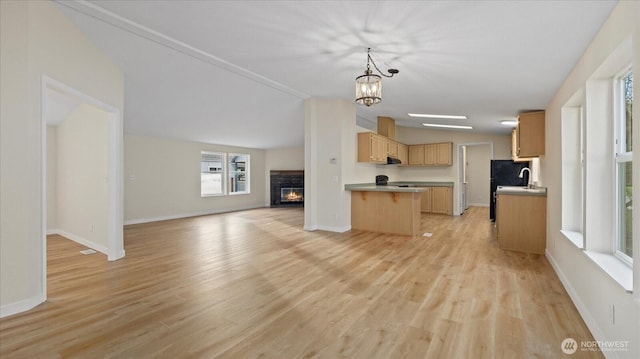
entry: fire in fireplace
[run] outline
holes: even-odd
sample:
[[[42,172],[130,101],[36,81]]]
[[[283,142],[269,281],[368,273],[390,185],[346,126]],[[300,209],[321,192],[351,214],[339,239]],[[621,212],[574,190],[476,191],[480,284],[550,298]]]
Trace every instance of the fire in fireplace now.
[[[281,188],[281,195],[280,202],[302,202],[304,197],[303,195],[304,193],[304,188]]]

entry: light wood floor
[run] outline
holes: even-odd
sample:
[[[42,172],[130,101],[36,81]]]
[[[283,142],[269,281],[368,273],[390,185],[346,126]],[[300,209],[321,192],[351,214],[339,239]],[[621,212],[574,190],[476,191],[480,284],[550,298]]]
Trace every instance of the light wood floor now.
[[[498,250],[487,208],[472,208],[461,217],[422,215],[422,230],[434,233],[432,237],[401,237],[353,231],[342,234],[302,231],[303,215],[302,209],[263,209],[130,226],[125,228],[126,259],[109,263],[101,253],[87,256],[78,253],[83,247],[56,235],[48,239],[48,301],[28,312],[0,320],[0,358],[259,358],[548,358],[563,357],[559,343],[568,336],[580,341],[593,339],[545,257]],[[602,357],[600,352],[576,352],[571,358]]]

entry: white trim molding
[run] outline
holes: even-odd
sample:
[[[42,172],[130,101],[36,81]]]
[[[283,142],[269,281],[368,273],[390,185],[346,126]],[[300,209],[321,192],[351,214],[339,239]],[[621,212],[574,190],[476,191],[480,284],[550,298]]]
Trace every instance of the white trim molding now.
[[[43,293],[37,295],[17,302],[7,304],[0,307],[0,318],[2,318],[23,312],[30,310],[42,303],[46,300]]]
[[[169,220],[185,218],[218,214],[238,211],[269,207],[262,205],[255,205],[253,206],[247,206],[231,208],[215,210],[210,210],[194,212],[179,214],[175,214],[163,216],[135,219],[125,220],[123,225],[130,225],[148,223]]]

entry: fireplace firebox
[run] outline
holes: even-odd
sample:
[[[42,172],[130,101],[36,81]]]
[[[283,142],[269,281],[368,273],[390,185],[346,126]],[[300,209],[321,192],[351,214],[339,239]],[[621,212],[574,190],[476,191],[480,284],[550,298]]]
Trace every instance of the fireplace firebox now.
[[[304,171],[300,170],[275,170],[270,172],[271,199],[270,204],[271,207],[299,207],[304,205]]]
[[[304,195],[304,188],[281,188],[281,195],[280,202],[299,202],[303,201]]]

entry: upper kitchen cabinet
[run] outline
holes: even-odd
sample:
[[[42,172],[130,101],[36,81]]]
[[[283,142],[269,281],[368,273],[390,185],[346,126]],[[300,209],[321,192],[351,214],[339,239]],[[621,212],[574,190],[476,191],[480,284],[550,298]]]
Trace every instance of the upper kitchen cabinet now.
[[[521,161],[523,160],[528,161],[527,157],[538,157],[545,154],[545,111],[537,111],[535,112],[521,113],[518,117],[518,121],[514,136],[515,144],[515,153],[514,157],[517,158]]]
[[[452,148],[453,146],[452,142],[445,142],[443,143],[438,143],[418,145],[410,145],[408,153],[408,164],[411,166],[452,166]]]
[[[358,133],[358,162],[362,162],[386,164],[387,163],[388,145],[388,140],[386,137],[370,132]]]
[[[397,157],[401,162],[400,166],[407,166],[408,164],[408,146],[404,144],[398,142],[397,146],[398,150]]]
[[[517,133],[516,129],[513,129],[512,132],[512,150],[511,148],[512,160],[515,162],[528,162],[532,160],[534,159],[531,157],[520,157],[516,154],[518,153],[517,148],[518,144],[517,143]]]
[[[388,139],[395,140],[395,120],[389,117],[377,116],[377,132],[378,134],[388,138]]]
[[[424,165],[424,145],[409,145],[408,148],[408,164],[411,166],[420,166]]]
[[[398,158],[398,153],[399,143],[393,140],[390,139],[387,141],[388,145],[387,149],[388,148],[387,152],[388,156],[395,158]]]

